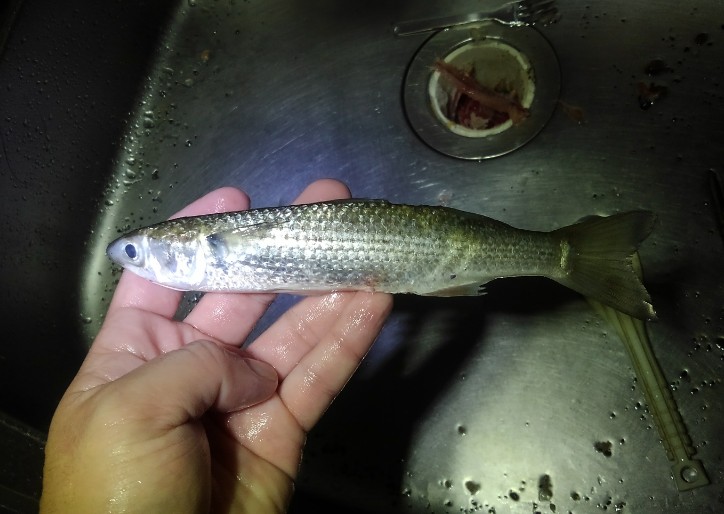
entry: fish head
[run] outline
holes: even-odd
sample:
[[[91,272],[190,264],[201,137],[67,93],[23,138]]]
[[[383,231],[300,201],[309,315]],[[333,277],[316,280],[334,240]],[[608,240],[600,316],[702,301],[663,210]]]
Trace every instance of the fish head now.
[[[203,283],[206,265],[206,260],[200,240],[194,238],[181,240],[164,234],[156,234],[151,230],[142,229],[125,235],[112,242],[107,249],[107,255],[112,261],[126,269],[146,279],[164,286],[180,290],[198,290]]]

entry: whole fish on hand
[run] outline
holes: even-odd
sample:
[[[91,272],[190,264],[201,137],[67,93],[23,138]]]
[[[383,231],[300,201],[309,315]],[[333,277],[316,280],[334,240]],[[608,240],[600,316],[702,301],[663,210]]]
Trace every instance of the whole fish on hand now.
[[[522,230],[484,216],[445,207],[401,205],[381,200],[349,200],[269,208],[174,219],[130,232],[111,243],[106,253],[114,262],[151,281],[174,289],[213,292],[281,292],[306,293],[359,290],[439,296],[483,295],[483,285],[493,279],[517,276],[544,276],[629,315],[643,319],[655,318],[650,296],[632,268],[632,255],[654,227],[655,215],[647,211],[633,211],[602,218],[596,218],[548,232]]]

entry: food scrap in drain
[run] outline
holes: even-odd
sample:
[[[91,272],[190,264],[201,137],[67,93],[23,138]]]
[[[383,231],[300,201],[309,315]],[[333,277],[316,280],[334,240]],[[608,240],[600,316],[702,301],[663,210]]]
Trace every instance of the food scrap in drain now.
[[[557,100],[559,105],[568,118],[577,123],[580,124],[584,123],[586,121],[584,109],[578,106],[565,102],[561,100]]]
[[[530,115],[530,111],[522,106],[518,98],[518,93],[507,84],[501,82],[493,89],[484,86],[475,79],[473,69],[467,70],[461,69],[438,58],[434,64],[434,69],[440,73],[441,78],[453,88],[454,94],[450,95],[447,107],[447,115],[450,120],[468,128],[476,130],[488,129],[499,125],[510,119],[514,125],[519,124]]]
[[[654,83],[647,83],[642,81],[638,83],[638,99],[639,105],[642,110],[647,110],[657,101],[665,97],[668,92],[668,88],[666,86],[658,85]]]

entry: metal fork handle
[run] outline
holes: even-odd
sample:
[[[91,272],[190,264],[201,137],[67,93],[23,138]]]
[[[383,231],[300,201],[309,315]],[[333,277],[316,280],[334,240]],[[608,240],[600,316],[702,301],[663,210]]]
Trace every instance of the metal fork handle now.
[[[399,22],[394,25],[393,30],[394,34],[398,36],[404,36],[413,35],[446,28],[463,24],[487,20],[496,20],[509,25],[525,25],[525,23],[517,19],[515,8],[517,2],[509,2],[503,6],[494,10],[448,16],[422,19]]]

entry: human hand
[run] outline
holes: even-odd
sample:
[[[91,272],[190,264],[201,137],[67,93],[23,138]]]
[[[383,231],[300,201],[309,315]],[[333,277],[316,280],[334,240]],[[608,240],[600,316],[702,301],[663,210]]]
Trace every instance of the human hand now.
[[[283,512],[289,502],[306,435],[350,377],[376,337],[392,304],[390,295],[378,293],[335,293],[305,298],[280,317],[266,332],[244,350],[238,349],[274,296],[267,294],[206,294],[183,321],[172,320],[182,295],[124,271],[119,282],[104,323],[78,373],[61,400],[51,424],[47,445],[41,512]],[[176,214],[182,216],[249,208],[248,197],[237,189],[225,188],[210,193]],[[297,204],[350,196],[347,188],[338,181],[326,180],[312,183],[297,199]]]

